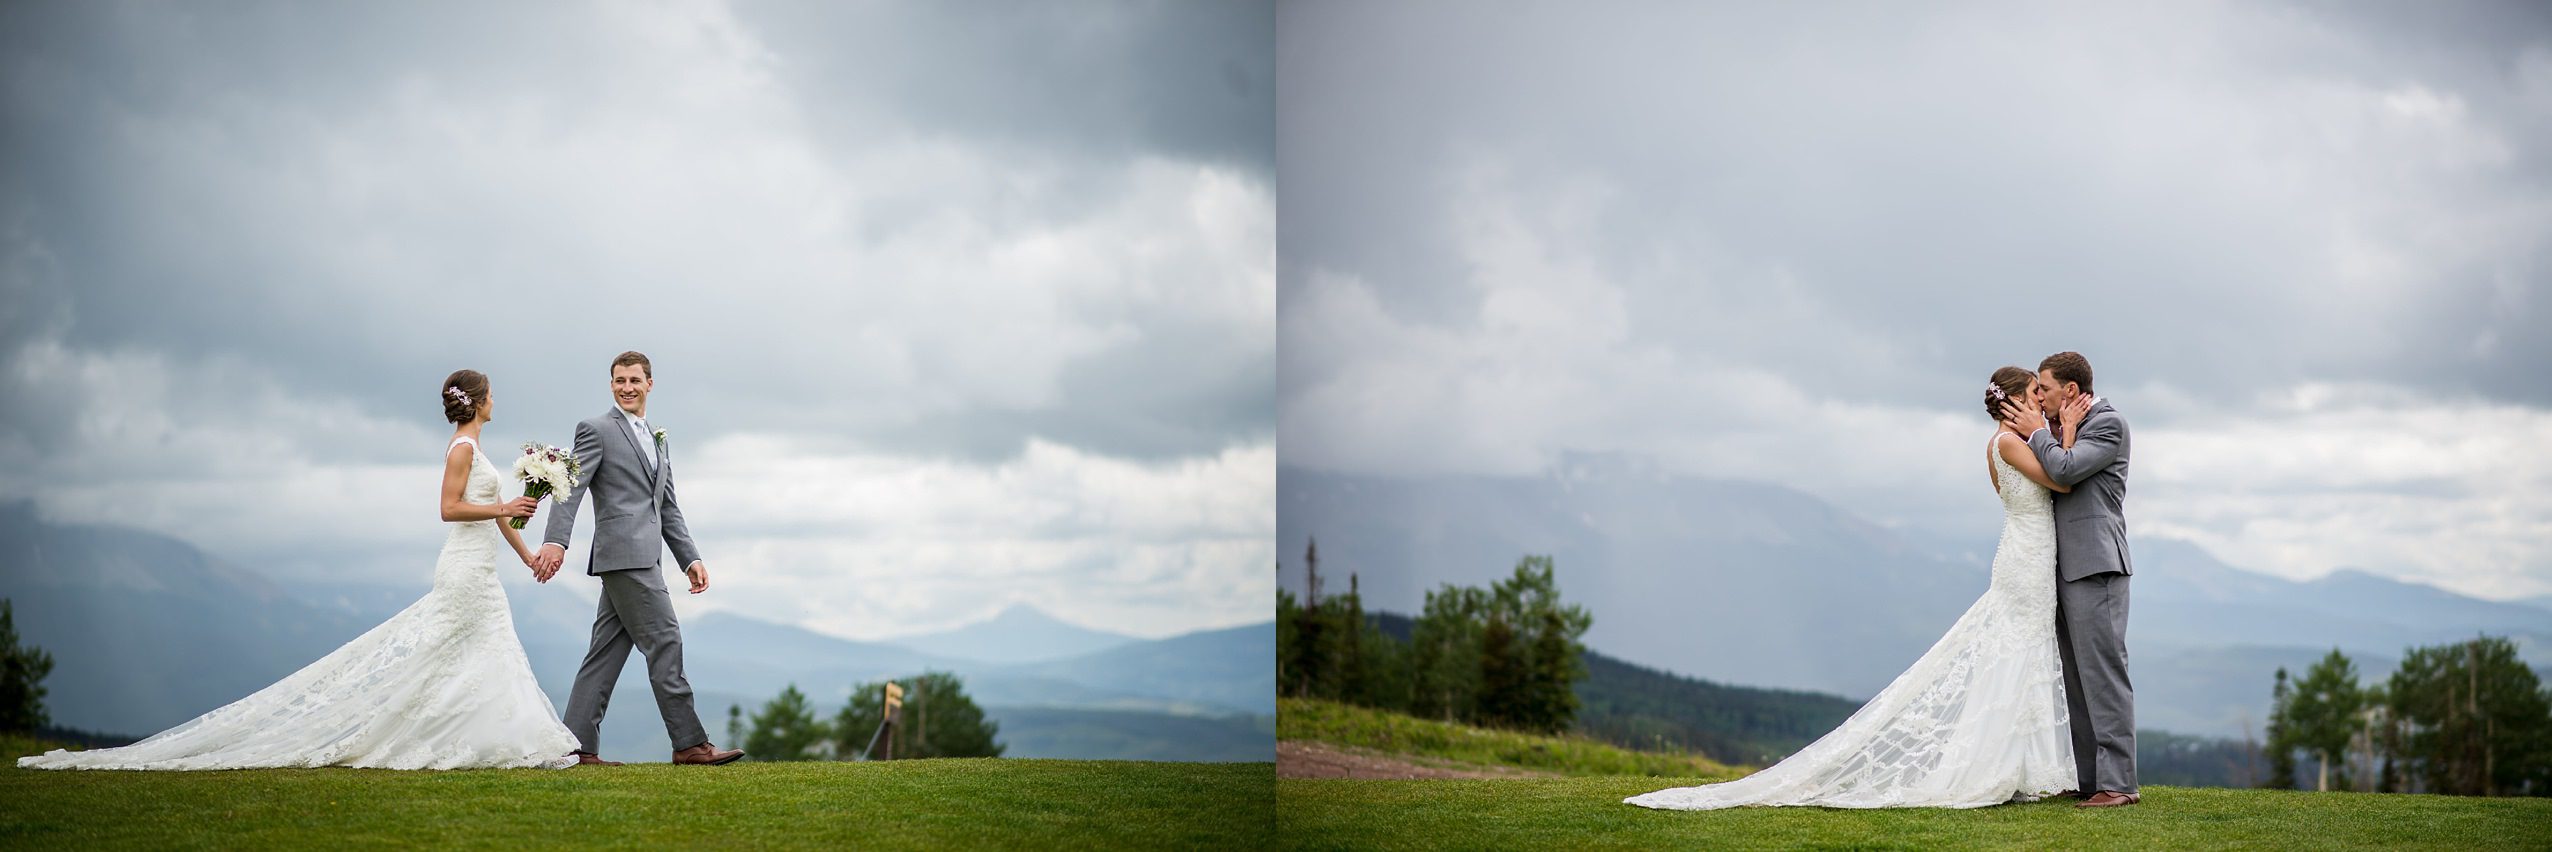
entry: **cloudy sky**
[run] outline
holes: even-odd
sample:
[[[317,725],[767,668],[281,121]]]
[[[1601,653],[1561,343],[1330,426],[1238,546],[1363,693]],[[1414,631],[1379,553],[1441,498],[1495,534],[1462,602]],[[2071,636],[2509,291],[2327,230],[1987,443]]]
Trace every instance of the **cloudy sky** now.
[[[2346,566],[2498,599],[2552,590],[2552,9],[2537,3],[1735,4],[1555,3],[1294,3],[1277,10],[1279,451],[1286,465],[1377,475],[1538,475],[1570,451],[1637,455],[1690,475],[1782,482],[1904,529],[1990,535],[1996,504],[1982,481],[1982,387],[1993,368],[2078,349],[2136,432],[2130,523],[2138,534],[2186,537],[2239,566],[2304,579]]]
[[[30,499],[54,521],[118,523],[168,533],[287,582],[423,582],[443,533],[433,496],[446,435],[435,394],[446,372],[468,366],[493,376],[496,414],[487,443],[570,442],[573,422],[607,409],[607,361],[625,348],[649,353],[659,381],[650,419],[672,433],[684,505],[716,586],[683,610],[732,609],[859,639],[948,627],[1023,601],[1082,624],[1148,636],[1264,621],[1272,592],[1276,326],[1272,9],[1248,4],[695,2],[637,3],[10,3],[0,21],[0,499]],[[514,594],[592,594],[586,579],[565,590],[517,585]]]

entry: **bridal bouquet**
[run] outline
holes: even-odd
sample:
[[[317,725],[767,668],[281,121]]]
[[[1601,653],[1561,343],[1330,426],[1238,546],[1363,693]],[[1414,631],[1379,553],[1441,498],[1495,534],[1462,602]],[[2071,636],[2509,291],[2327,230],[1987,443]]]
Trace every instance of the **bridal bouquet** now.
[[[576,486],[581,471],[579,461],[569,452],[553,446],[528,442],[523,444],[524,454],[514,463],[514,474],[525,483],[524,496],[536,499],[554,494],[557,501],[563,503]],[[516,529],[524,528],[528,518],[511,518],[511,526]]]

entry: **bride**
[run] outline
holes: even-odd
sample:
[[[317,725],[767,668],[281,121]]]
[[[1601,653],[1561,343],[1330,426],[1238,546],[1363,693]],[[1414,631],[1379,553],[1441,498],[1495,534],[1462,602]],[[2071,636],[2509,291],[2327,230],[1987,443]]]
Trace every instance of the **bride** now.
[[[332,766],[408,769],[523,767],[562,768],[576,764],[576,742],[535,680],[510,620],[509,605],[496,573],[498,547],[509,546],[527,567],[532,555],[505,519],[531,517],[536,499],[500,500],[498,471],[477,448],[481,429],[491,420],[492,401],[486,376],[463,369],[449,376],[442,390],[446,418],[456,426],[445,460],[439,504],[450,531],[434,567],[432,590],[408,608],[317,661],[265,689],[129,746],[78,751],[58,750],[19,759],[20,767],[52,769],[196,770]]]
[[[2055,794],[2070,786],[2076,776],[2055,632],[2056,547],[2050,491],[2068,491],[2050,480],[2021,435],[2004,423],[1989,444],[1989,475],[2006,513],[1986,592],[1915,663],[1835,730],[1775,765],[1735,781],[1657,791],[1625,799],[1630,804],[1662,809],[1699,810],[1748,805],[1805,805],[1854,808],[1901,807],[1979,807]],[[2016,366],[1994,372],[1984,399],[1987,413],[1999,420],[2005,399],[2040,405],[2034,374]],[[2069,427],[2060,439],[2069,448],[2075,439]]]

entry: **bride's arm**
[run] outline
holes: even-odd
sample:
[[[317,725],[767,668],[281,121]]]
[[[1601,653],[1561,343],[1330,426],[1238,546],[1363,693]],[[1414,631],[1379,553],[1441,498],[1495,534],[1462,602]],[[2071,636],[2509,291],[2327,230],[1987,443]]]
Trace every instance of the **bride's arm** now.
[[[2057,483],[2049,477],[2028,445],[2016,436],[2007,433],[1997,439],[1996,450],[2029,479],[2058,493],[2070,493],[2071,487]]]
[[[511,547],[527,567],[533,564],[533,553],[525,546],[519,531],[515,529],[511,523],[498,523],[497,527]],[[537,505],[537,499],[533,505]]]

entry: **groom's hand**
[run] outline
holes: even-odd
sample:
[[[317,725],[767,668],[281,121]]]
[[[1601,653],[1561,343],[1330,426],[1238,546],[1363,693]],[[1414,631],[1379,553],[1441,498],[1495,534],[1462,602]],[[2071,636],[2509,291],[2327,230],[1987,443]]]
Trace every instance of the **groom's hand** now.
[[[708,587],[708,575],[705,561],[696,561],[684,569],[684,573],[690,581],[690,593],[697,594],[705,592]]]
[[[554,543],[545,543],[535,555],[535,574],[538,581],[544,583],[556,574],[563,562],[564,548]]]
[[[2004,421],[2013,425],[2018,432],[2025,437],[2033,434],[2047,425],[2043,414],[2031,407],[2016,401],[2007,400],[2003,403]]]

